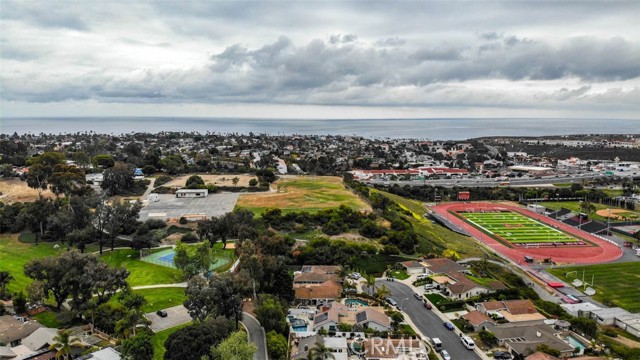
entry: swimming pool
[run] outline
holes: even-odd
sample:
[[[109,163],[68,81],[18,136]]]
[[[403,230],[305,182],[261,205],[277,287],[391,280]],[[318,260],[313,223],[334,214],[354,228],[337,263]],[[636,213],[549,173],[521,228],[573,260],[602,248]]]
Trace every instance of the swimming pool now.
[[[345,302],[346,305],[351,306],[367,306],[369,305],[367,301],[359,299],[346,299]]]
[[[305,326],[292,326],[292,330],[295,332],[306,332],[307,330],[307,325],[303,325]]]
[[[570,335],[569,335],[564,338],[572,347],[580,349],[578,355],[582,355],[586,349],[586,347],[584,344],[574,337]]]

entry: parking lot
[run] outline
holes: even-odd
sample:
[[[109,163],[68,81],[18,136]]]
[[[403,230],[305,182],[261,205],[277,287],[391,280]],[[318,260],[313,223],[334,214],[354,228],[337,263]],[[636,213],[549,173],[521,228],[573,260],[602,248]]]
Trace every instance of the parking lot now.
[[[150,218],[159,219],[179,218],[186,215],[191,215],[200,214],[209,218],[213,216],[221,216],[229,212],[233,211],[239,196],[237,193],[222,193],[220,194],[210,194],[204,198],[177,198],[175,195],[163,194],[158,195],[159,201],[150,201],[140,210],[140,220],[145,221]]]
[[[144,315],[151,323],[150,327],[153,332],[156,333],[160,331],[191,322],[192,320],[186,308],[182,305],[180,305],[165,309],[168,315],[165,317],[161,317],[154,313],[150,313]]]

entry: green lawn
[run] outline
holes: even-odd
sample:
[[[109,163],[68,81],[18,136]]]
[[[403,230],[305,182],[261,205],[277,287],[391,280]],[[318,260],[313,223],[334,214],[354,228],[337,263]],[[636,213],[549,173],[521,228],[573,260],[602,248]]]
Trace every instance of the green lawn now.
[[[424,295],[432,304],[437,306],[439,303],[444,302],[448,302],[449,300],[441,295],[436,293],[429,293]]]
[[[13,292],[24,290],[32,281],[24,275],[23,267],[29,260],[39,258],[55,255],[65,250],[62,248],[58,249],[54,249],[54,243],[50,243],[42,242],[37,245],[18,242],[18,235],[0,235],[0,271],[9,271],[14,278],[9,284],[8,289]]]
[[[46,327],[54,328],[58,328],[62,326],[63,324],[58,319],[58,314],[52,311],[46,311],[39,314],[32,316],[32,318],[36,319],[38,322]]]
[[[391,277],[401,280],[404,280],[410,277],[405,270],[392,270],[388,272]]]
[[[397,195],[382,191],[376,190],[371,191],[377,192],[387,197],[398,204],[403,208],[411,212],[412,216],[406,219],[412,223],[415,232],[420,235],[428,239],[442,249],[450,249],[455,251],[463,257],[482,257],[487,255],[481,246],[473,239],[452,231],[438,224],[432,222],[423,216],[426,210],[422,203],[418,201],[405,198]],[[425,244],[420,244],[418,251],[424,253],[429,252]]]
[[[164,346],[165,342],[171,334],[178,330],[191,325],[190,324],[185,324],[172,328],[161,331],[153,335],[152,340],[153,347],[154,351],[154,360],[163,360],[166,350]]]
[[[618,306],[635,313],[640,312],[640,285],[640,261],[633,262],[584,266],[577,266],[557,268],[549,270],[552,274],[569,283],[576,277],[582,280],[584,270],[584,280],[590,283],[593,275],[594,277],[594,284],[592,287],[597,291],[593,298],[609,306]],[[572,275],[568,278],[566,274],[572,271],[577,271],[577,275]]]
[[[370,206],[363,201],[344,186],[340,177],[320,176],[297,176],[280,179],[272,185],[276,192],[242,194],[237,203],[236,208],[251,211],[256,215],[260,215],[269,208],[279,208],[284,213],[296,211],[304,211],[315,212],[326,209],[336,208],[341,205],[345,205],[355,210],[371,210]]]
[[[469,213],[461,212],[457,214],[462,217],[467,221],[484,232],[495,237],[499,240],[504,240],[513,244],[542,243],[568,243],[577,242],[583,240],[568,235],[559,230],[515,212],[507,211],[497,212],[473,212]]]
[[[183,304],[186,299],[185,290],[184,288],[154,288],[152,289],[144,289],[134,290],[134,292],[143,295],[147,301],[146,305],[141,309],[146,313],[155,312],[155,311]]]
[[[132,286],[178,283],[184,281],[179,270],[145,262],[139,260],[139,251],[127,249],[120,249],[113,252],[108,252],[102,255],[101,259],[112,266],[124,266],[130,273],[127,281]]]

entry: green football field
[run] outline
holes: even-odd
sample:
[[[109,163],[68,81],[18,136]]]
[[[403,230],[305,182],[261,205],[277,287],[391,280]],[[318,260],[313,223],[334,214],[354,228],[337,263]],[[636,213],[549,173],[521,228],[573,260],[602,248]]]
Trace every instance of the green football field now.
[[[582,240],[572,237],[559,230],[515,212],[505,211],[500,212],[478,212],[468,213],[462,212],[458,214],[463,216],[467,221],[488,234],[496,236],[514,244],[570,243],[577,242],[582,242]]]

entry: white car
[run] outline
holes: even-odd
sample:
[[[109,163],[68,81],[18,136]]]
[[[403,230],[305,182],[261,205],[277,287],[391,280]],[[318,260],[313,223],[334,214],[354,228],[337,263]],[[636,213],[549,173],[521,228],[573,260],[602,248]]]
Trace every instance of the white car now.
[[[440,354],[441,354],[442,358],[445,360],[451,360],[451,357],[446,350],[442,350]]]

